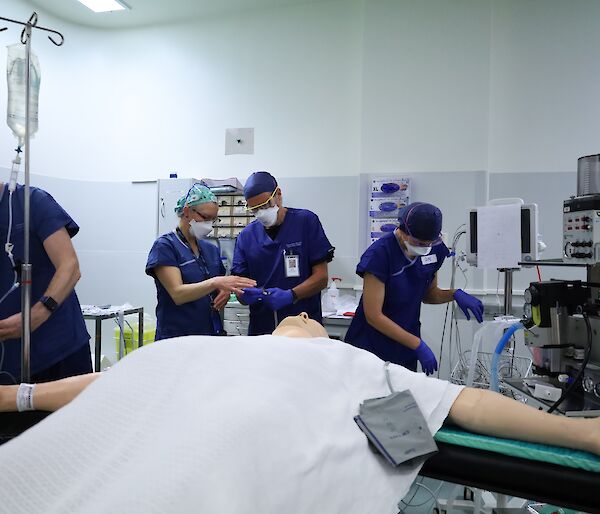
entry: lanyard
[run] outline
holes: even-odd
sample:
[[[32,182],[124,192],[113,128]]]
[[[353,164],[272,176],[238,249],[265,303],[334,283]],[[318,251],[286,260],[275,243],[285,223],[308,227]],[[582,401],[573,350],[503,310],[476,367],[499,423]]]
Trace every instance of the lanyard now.
[[[198,256],[196,257],[193,252],[191,246],[183,233],[179,227],[176,228],[176,233],[179,238],[190,250],[194,256],[196,262],[201,268],[204,273],[208,278],[212,278],[210,273],[209,268],[202,251],[199,244],[198,247]]]
[[[211,321],[213,326],[214,335],[226,335],[221,322],[220,314],[211,305],[210,312]],[[204,267],[204,273],[208,278],[212,278],[206,261],[199,244],[198,247],[198,257],[194,256],[196,261],[201,268]],[[179,227],[176,227],[176,234],[183,243],[193,252],[187,239]],[[212,301],[216,295],[214,291],[209,297]]]

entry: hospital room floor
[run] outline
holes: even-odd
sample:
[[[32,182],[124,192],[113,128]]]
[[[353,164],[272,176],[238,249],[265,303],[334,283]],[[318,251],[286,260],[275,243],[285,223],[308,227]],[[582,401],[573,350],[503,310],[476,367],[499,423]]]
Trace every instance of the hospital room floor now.
[[[433,479],[419,476],[404,499],[404,503],[402,503],[402,510],[397,511],[406,514],[429,514],[433,513],[436,506],[434,496],[439,499],[447,500],[451,494],[455,491],[457,484],[443,482]],[[454,507],[451,514],[472,514],[473,510],[465,510]],[[459,486],[457,499],[462,499],[463,491],[463,487]],[[416,485],[417,482],[422,485]],[[444,508],[442,505],[442,513]]]

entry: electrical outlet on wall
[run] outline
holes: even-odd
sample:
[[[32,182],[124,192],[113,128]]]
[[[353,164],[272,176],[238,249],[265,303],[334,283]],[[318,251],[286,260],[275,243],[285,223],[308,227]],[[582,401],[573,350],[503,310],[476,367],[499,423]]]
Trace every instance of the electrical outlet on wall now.
[[[225,138],[225,155],[240,154],[254,154],[254,128],[232,128],[230,129],[226,129]]]

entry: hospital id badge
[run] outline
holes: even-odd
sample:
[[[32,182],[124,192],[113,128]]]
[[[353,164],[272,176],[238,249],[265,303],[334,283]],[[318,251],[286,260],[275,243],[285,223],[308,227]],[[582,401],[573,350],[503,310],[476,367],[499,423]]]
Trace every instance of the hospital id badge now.
[[[422,264],[424,265],[433,264],[437,262],[437,255],[435,254],[431,254],[429,255],[428,255],[421,257]]]
[[[284,259],[285,273],[286,278],[291,278],[300,277],[299,260],[299,255],[284,255]]]

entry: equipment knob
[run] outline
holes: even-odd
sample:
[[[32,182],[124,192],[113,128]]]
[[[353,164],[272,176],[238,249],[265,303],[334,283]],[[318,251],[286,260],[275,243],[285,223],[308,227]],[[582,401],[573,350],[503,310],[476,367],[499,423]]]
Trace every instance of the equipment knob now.
[[[539,297],[540,297],[538,289],[534,286],[532,285],[524,291],[524,297],[525,303],[531,304],[531,305],[535,306],[539,305]]]

